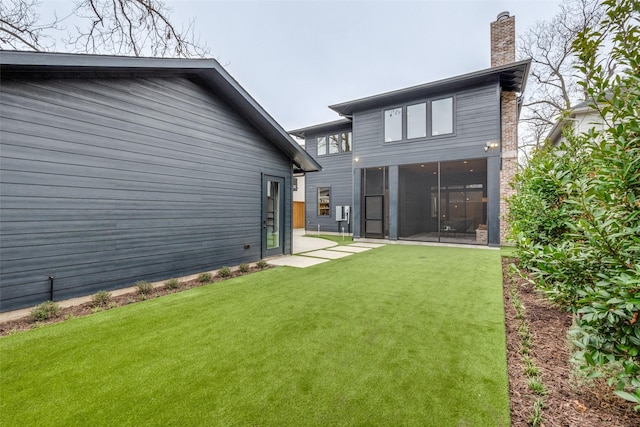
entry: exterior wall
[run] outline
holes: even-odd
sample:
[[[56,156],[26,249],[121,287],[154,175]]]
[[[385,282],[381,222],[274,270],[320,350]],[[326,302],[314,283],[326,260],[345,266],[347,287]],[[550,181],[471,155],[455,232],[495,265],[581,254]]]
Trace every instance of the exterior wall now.
[[[494,149],[485,151],[485,147],[488,141],[496,141],[500,139],[500,89],[497,83],[454,93],[454,134],[450,135],[399,142],[385,143],[383,136],[383,109],[374,110],[355,114],[353,122],[354,142],[354,159],[357,158],[357,168],[363,168],[467,159],[494,158],[499,160],[499,151]],[[499,205],[495,196],[497,202],[488,204],[489,244],[497,244],[499,240]],[[487,162],[487,188],[498,188],[500,161]],[[398,216],[403,212],[395,212],[390,204],[390,239],[398,238]],[[390,185],[390,202],[397,201],[400,197],[398,185]],[[412,99],[409,103],[420,102]],[[394,183],[401,184],[397,178]]]
[[[452,160],[466,158],[483,158],[497,154],[483,150],[487,141],[498,140],[500,136],[499,119],[500,112],[497,100],[499,88],[497,83],[461,91],[454,94],[444,94],[438,98],[454,95],[454,134],[427,138],[413,139],[408,141],[384,143],[383,111],[394,106],[357,113],[353,117],[354,148],[353,157],[358,159],[357,167],[361,168]],[[426,101],[426,99],[410,99],[403,105]]]
[[[518,164],[517,123],[517,109],[516,96],[515,92],[503,92],[501,97],[502,107],[502,115],[501,119],[502,127],[502,165],[500,173],[500,244],[507,243],[506,239],[509,233],[509,226],[506,220],[506,216],[508,213],[508,206],[506,199],[513,195],[514,191],[510,184],[517,172]]]
[[[1,90],[1,185],[0,312],[32,305],[49,299],[49,276],[54,276],[54,300],[58,300],[131,285],[138,280],[160,280],[261,259],[262,174],[285,177],[285,253],[291,253],[292,168],[291,161],[225,103],[191,80],[175,78],[27,80],[3,80]]]
[[[517,129],[518,121],[516,92],[504,92],[501,96],[501,145],[502,163],[500,177],[500,244],[506,243],[506,238],[509,232],[509,228],[506,219],[508,208],[506,201],[513,193],[510,183],[517,173],[518,143]],[[491,66],[495,67],[515,62],[515,16],[509,16],[508,11],[498,15],[497,21],[490,23],[491,41]]]
[[[341,231],[335,216],[335,206],[353,206],[353,184],[352,153],[346,153],[332,154],[317,156],[316,137],[328,134],[326,133],[307,135],[305,147],[309,154],[324,167],[321,172],[307,173],[305,180],[305,210],[306,230],[310,232],[318,232],[318,226],[321,232],[337,232]],[[318,215],[318,187],[330,187],[330,217],[322,217]],[[346,233],[348,230],[347,225],[342,221]],[[333,130],[329,133],[335,133],[341,130]],[[353,232],[353,219],[350,226]],[[353,145],[357,143],[354,136]],[[346,131],[351,129],[340,129]]]
[[[602,130],[605,125],[604,121],[602,117],[598,112],[591,110],[581,113],[576,113],[575,116],[574,128],[576,134],[588,133],[591,129]],[[606,118],[610,119],[609,114]]]
[[[306,179],[305,175],[295,175],[294,178],[297,179],[297,186],[298,184],[297,190],[293,190],[293,201],[296,202],[304,202],[305,200],[305,179]]]

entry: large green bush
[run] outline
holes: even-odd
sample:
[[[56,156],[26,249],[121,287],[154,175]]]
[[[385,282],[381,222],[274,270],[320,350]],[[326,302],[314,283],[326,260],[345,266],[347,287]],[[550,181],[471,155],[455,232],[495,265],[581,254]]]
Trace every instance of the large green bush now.
[[[618,396],[640,403],[640,260],[640,32],[640,3],[632,0],[607,0],[603,3],[608,13],[599,28],[590,29],[578,35],[573,47],[579,61],[578,71],[584,76],[581,85],[604,125],[579,135],[567,132],[565,145],[541,150],[534,155],[526,170],[522,171],[513,182],[518,193],[509,200],[512,234],[523,266],[532,271],[537,283],[555,302],[574,312],[575,325],[571,333],[577,349],[576,357],[587,371],[594,375],[605,373],[616,387]],[[616,64],[616,73],[611,73],[611,64]]]

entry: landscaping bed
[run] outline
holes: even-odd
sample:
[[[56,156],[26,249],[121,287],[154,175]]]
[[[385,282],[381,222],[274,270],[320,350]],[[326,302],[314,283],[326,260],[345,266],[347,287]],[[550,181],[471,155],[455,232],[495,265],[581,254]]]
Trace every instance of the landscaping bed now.
[[[510,273],[508,268],[512,260],[508,258],[502,258],[503,267],[505,310],[510,397],[512,426],[530,426],[535,401],[540,398],[544,401],[541,413],[542,421],[541,426],[620,427],[634,427],[640,425],[640,413],[633,411],[633,404],[615,396],[603,380],[587,380],[577,377],[575,367],[569,362],[571,355],[570,344],[567,340],[567,333],[572,323],[572,314],[552,307],[549,302],[540,296],[528,281]],[[517,318],[512,289],[517,292],[517,297],[524,308],[524,321],[528,326],[532,343],[530,354],[539,370],[546,392],[544,396],[534,393],[530,388],[523,361],[521,337],[518,329],[521,319]]]
[[[33,329],[44,325],[61,322],[68,319],[89,315],[97,312],[114,308],[179,292],[209,284],[219,282],[244,275],[254,272],[273,267],[260,267],[256,265],[249,267],[249,271],[232,270],[228,276],[224,277],[218,274],[205,281],[197,278],[186,281],[179,281],[176,288],[169,288],[165,285],[156,286],[150,289],[149,292],[143,293],[136,291],[124,294],[110,296],[108,301],[104,304],[97,304],[91,301],[78,305],[60,308],[60,312],[56,315],[46,320],[37,321],[30,316],[28,316],[5,322],[0,322],[0,337],[14,333]]]

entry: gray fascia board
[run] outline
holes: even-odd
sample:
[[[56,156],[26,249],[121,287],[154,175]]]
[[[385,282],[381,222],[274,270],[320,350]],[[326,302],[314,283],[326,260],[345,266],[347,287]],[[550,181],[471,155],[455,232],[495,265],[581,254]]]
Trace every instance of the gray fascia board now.
[[[320,171],[322,167],[303,149],[291,137],[242,87],[215,59],[151,58],[59,53],[26,52],[16,51],[0,51],[0,68],[2,72],[16,70],[40,71],[46,73],[60,71],[94,71],[98,72],[125,71],[134,73],[142,71],[161,72],[170,72],[199,75],[212,91],[218,92],[264,135],[289,157],[298,168],[306,172]]]
[[[350,116],[356,111],[371,109],[402,102],[412,98],[419,98],[454,90],[458,88],[497,81],[507,90],[522,92],[528,75],[531,59],[521,61],[482,70],[437,81],[401,89],[363,98],[332,105],[328,107],[343,116]]]
[[[330,132],[336,130],[346,129],[347,127],[352,128],[352,120],[344,118],[341,119],[310,126],[294,130],[289,131],[288,133],[297,137],[302,138],[306,138],[306,135],[315,133]]]

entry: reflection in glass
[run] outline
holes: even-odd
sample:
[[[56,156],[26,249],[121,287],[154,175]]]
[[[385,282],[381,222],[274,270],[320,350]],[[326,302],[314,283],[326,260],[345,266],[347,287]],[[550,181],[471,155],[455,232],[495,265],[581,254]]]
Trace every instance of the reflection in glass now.
[[[422,103],[418,104],[412,105],[407,106],[407,139],[426,137],[427,133],[426,126],[427,123],[426,118],[426,103]]]
[[[451,98],[439,99],[441,100],[432,101],[431,105],[432,109],[431,113],[432,125],[432,136],[448,134],[453,133],[453,99]]]
[[[327,148],[326,137],[322,136],[324,137],[321,137],[317,138],[317,154],[320,155],[326,155],[327,153]]]
[[[267,217],[266,221],[267,231],[267,249],[279,248],[280,244],[279,240],[280,234],[279,226],[280,222],[280,189],[279,182],[275,181],[267,181],[267,204],[266,209]]]
[[[402,140],[402,107],[388,110],[384,110],[384,124],[385,142],[389,142]]]
[[[342,150],[342,152],[351,152],[352,150],[352,133],[350,132],[345,132],[341,134]]]
[[[338,134],[334,134],[329,136],[329,154],[334,154],[339,153],[339,149]]]

